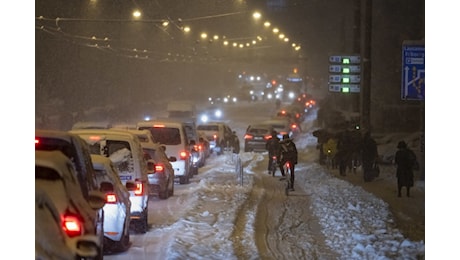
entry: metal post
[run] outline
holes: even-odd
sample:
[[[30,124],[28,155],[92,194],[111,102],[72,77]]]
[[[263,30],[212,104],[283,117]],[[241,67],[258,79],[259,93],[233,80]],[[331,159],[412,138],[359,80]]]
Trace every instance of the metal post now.
[[[370,130],[371,126],[370,104],[371,102],[371,85],[370,87],[371,79],[371,42],[372,20],[372,0],[361,0],[361,13],[362,17],[361,22],[361,50],[362,64],[361,77],[363,80],[362,82],[360,106],[361,104],[361,125],[363,129]]]

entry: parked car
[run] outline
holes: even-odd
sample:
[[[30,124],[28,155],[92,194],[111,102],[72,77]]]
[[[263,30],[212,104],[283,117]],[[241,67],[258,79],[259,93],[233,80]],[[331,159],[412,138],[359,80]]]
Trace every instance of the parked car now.
[[[58,210],[55,204],[43,189],[35,189],[35,259],[68,259],[91,258],[97,256],[98,241],[96,236],[90,235],[78,235],[84,228],[84,224],[79,217],[68,215],[61,215]],[[64,196],[60,199],[66,199]]]
[[[159,143],[155,142],[149,130],[126,130],[138,136],[141,142],[141,145],[144,152],[144,157],[147,161],[148,167],[148,174],[149,196],[157,196],[161,199],[168,199],[169,197],[174,195],[174,185],[175,179],[174,170],[171,162],[177,161],[177,157],[173,156],[168,157],[166,153],[166,147]]]
[[[151,133],[155,141],[166,147],[166,153],[170,156],[174,156],[177,160],[171,163],[174,170],[174,176],[179,179],[179,184],[188,184],[193,176],[190,170],[190,152],[189,140],[185,129],[186,125],[183,121],[175,119],[156,119],[154,120],[137,122],[137,128],[140,130],[149,130]]]
[[[91,156],[98,183],[101,187],[101,191],[105,192],[106,202],[103,208],[104,216],[104,249],[108,252],[121,252],[126,251],[129,247],[130,239],[130,235],[129,231],[131,218],[131,208],[130,195],[127,189],[123,184],[120,179],[118,171],[110,159],[101,155],[92,154]]]
[[[96,259],[102,259],[104,255],[100,253],[104,246],[97,233],[95,222],[96,213],[101,210],[105,203],[105,198],[101,192],[94,190],[89,192],[87,200],[85,199],[75,172],[75,168],[69,158],[65,156],[62,152],[57,150],[45,151],[39,150],[35,152],[35,190],[46,194],[55,206],[57,213],[62,221],[70,220],[74,222],[65,222],[61,224],[69,224],[64,227],[68,238],[73,238],[80,237],[83,239],[88,238],[93,241],[89,245],[79,244],[77,246],[78,254],[83,257],[90,256]]]
[[[274,129],[271,125],[265,124],[252,124],[254,125],[249,125],[245,133],[244,138],[244,152],[262,152],[266,151],[266,145],[267,141],[271,138],[272,133]]]
[[[131,208],[131,225],[136,232],[143,233],[147,232],[148,228],[148,200],[149,198],[147,168],[147,163],[144,158],[141,144],[137,136],[124,130],[106,129],[83,129],[79,130],[71,130],[70,132],[78,135],[88,143],[92,154],[99,154],[110,158],[119,172],[119,176],[122,182],[127,188],[130,194]]]
[[[233,136],[233,131],[227,123],[223,122],[206,122],[208,123],[199,124],[197,127],[197,131],[201,134],[205,136],[209,141],[210,147],[212,152],[214,152],[219,155],[223,153],[225,148],[229,147],[231,143]]]
[[[52,151],[56,150],[61,152],[68,158],[69,158],[76,170],[74,173],[82,192],[84,198],[89,201],[91,194],[94,196],[98,191],[101,199],[105,199],[104,194],[99,192],[99,186],[98,186],[90,155],[88,144],[78,136],[65,131],[60,131],[36,129],[35,132],[35,151]],[[102,246],[103,244],[103,222],[102,209],[92,212],[93,216],[91,218],[93,222],[92,224],[87,224],[88,232],[95,232]],[[103,253],[103,247],[101,246],[99,249],[98,257],[102,257]]]

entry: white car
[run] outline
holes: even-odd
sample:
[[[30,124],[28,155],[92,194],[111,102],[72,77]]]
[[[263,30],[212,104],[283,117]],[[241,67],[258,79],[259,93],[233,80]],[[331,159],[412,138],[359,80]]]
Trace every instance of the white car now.
[[[139,233],[146,233],[148,229],[148,201],[149,197],[148,186],[147,163],[144,157],[142,147],[137,136],[124,130],[106,129],[83,129],[79,130],[71,130],[70,133],[77,134],[88,143],[92,154],[97,154],[109,157],[118,170],[121,181],[127,188],[130,194],[131,208],[131,226]]]
[[[223,154],[225,148],[228,147],[231,142],[233,135],[232,128],[224,122],[209,122],[205,123],[197,125],[197,131],[200,136],[205,136],[209,141],[210,147],[212,152],[217,152],[215,153],[219,155]]]
[[[166,147],[154,141],[152,134],[149,130],[131,130],[125,130],[139,137],[144,154],[145,159],[148,161],[148,168],[149,194],[152,196],[157,196],[161,199],[168,199],[169,197],[174,195],[174,182],[175,180],[174,169],[171,163],[178,159],[174,156],[168,157],[165,151]]]
[[[179,184],[188,184],[193,176],[190,170],[190,149],[189,142],[186,130],[186,123],[180,120],[166,118],[168,119],[154,119],[156,120],[138,122],[136,127],[140,130],[149,130],[151,133],[155,141],[159,143],[166,148],[166,153],[170,156],[174,156],[177,160],[171,163],[174,170],[174,176],[179,179]]]
[[[100,210],[105,204],[105,196],[99,191],[94,190],[89,192],[88,200],[84,198],[81,188],[76,175],[74,166],[68,157],[67,157],[60,151],[55,150],[51,151],[35,151],[35,191],[40,190],[50,198],[62,220],[73,219],[81,220],[81,225],[71,225],[67,226],[66,233],[68,237],[72,238],[85,236],[87,238],[91,238],[95,241],[86,247],[83,243],[78,245],[79,252],[85,256],[92,256],[96,255],[102,257],[99,253],[102,247],[101,242],[96,233],[96,229],[94,225],[94,216],[96,216],[96,211]]]
[[[93,249],[97,247],[97,238],[92,235],[83,235],[73,236],[83,229],[83,224],[78,217],[67,215],[62,216],[57,209],[53,201],[49,197],[45,191],[39,188],[35,190],[35,259],[76,259],[84,257],[97,257],[97,250]],[[88,246],[83,246],[85,244]]]
[[[105,192],[106,198],[106,203],[103,208],[104,216],[104,247],[105,251],[120,252],[126,251],[129,247],[130,237],[129,230],[131,213],[130,215],[131,203],[129,199],[130,195],[127,189],[120,180],[118,171],[114,166],[111,160],[101,155],[92,154],[91,157],[97,180],[101,188],[101,191]]]

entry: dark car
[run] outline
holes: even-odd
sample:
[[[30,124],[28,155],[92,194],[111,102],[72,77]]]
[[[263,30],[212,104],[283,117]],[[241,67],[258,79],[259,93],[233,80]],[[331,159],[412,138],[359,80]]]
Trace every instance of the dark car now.
[[[245,141],[244,150],[245,152],[249,152],[253,151],[258,152],[266,151],[266,143],[271,137],[271,135],[274,130],[274,129],[271,125],[265,124],[256,124],[252,125],[249,125],[244,136],[244,143]]]

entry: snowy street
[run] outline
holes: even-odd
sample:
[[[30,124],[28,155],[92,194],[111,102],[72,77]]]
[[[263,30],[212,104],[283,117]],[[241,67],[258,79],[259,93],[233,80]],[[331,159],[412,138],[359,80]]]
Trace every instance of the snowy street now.
[[[279,170],[274,178],[266,173],[267,161],[267,153],[240,153],[244,178],[242,186],[238,179],[236,164],[237,158],[228,153],[221,156],[212,155],[188,185],[175,184],[175,194],[167,200],[154,199],[150,201],[149,230],[146,234],[131,234],[132,245],[128,251],[120,254],[106,255],[104,259],[417,259],[424,258],[425,252],[424,241],[412,241],[401,233],[396,226],[394,217],[389,210],[388,204],[360,187],[341,179],[317,163],[316,138],[311,135],[315,116],[313,112],[303,126],[304,132],[295,140],[299,153],[299,162],[296,166],[295,190],[286,198],[283,187],[284,183],[279,181]],[[270,116],[270,103],[257,103],[228,108],[232,115],[229,123],[241,139],[247,126],[255,117],[262,120]],[[381,176],[393,176],[394,167],[382,167]],[[424,196],[424,184],[416,184],[415,190]],[[401,198],[402,203],[411,203],[405,198]]]

